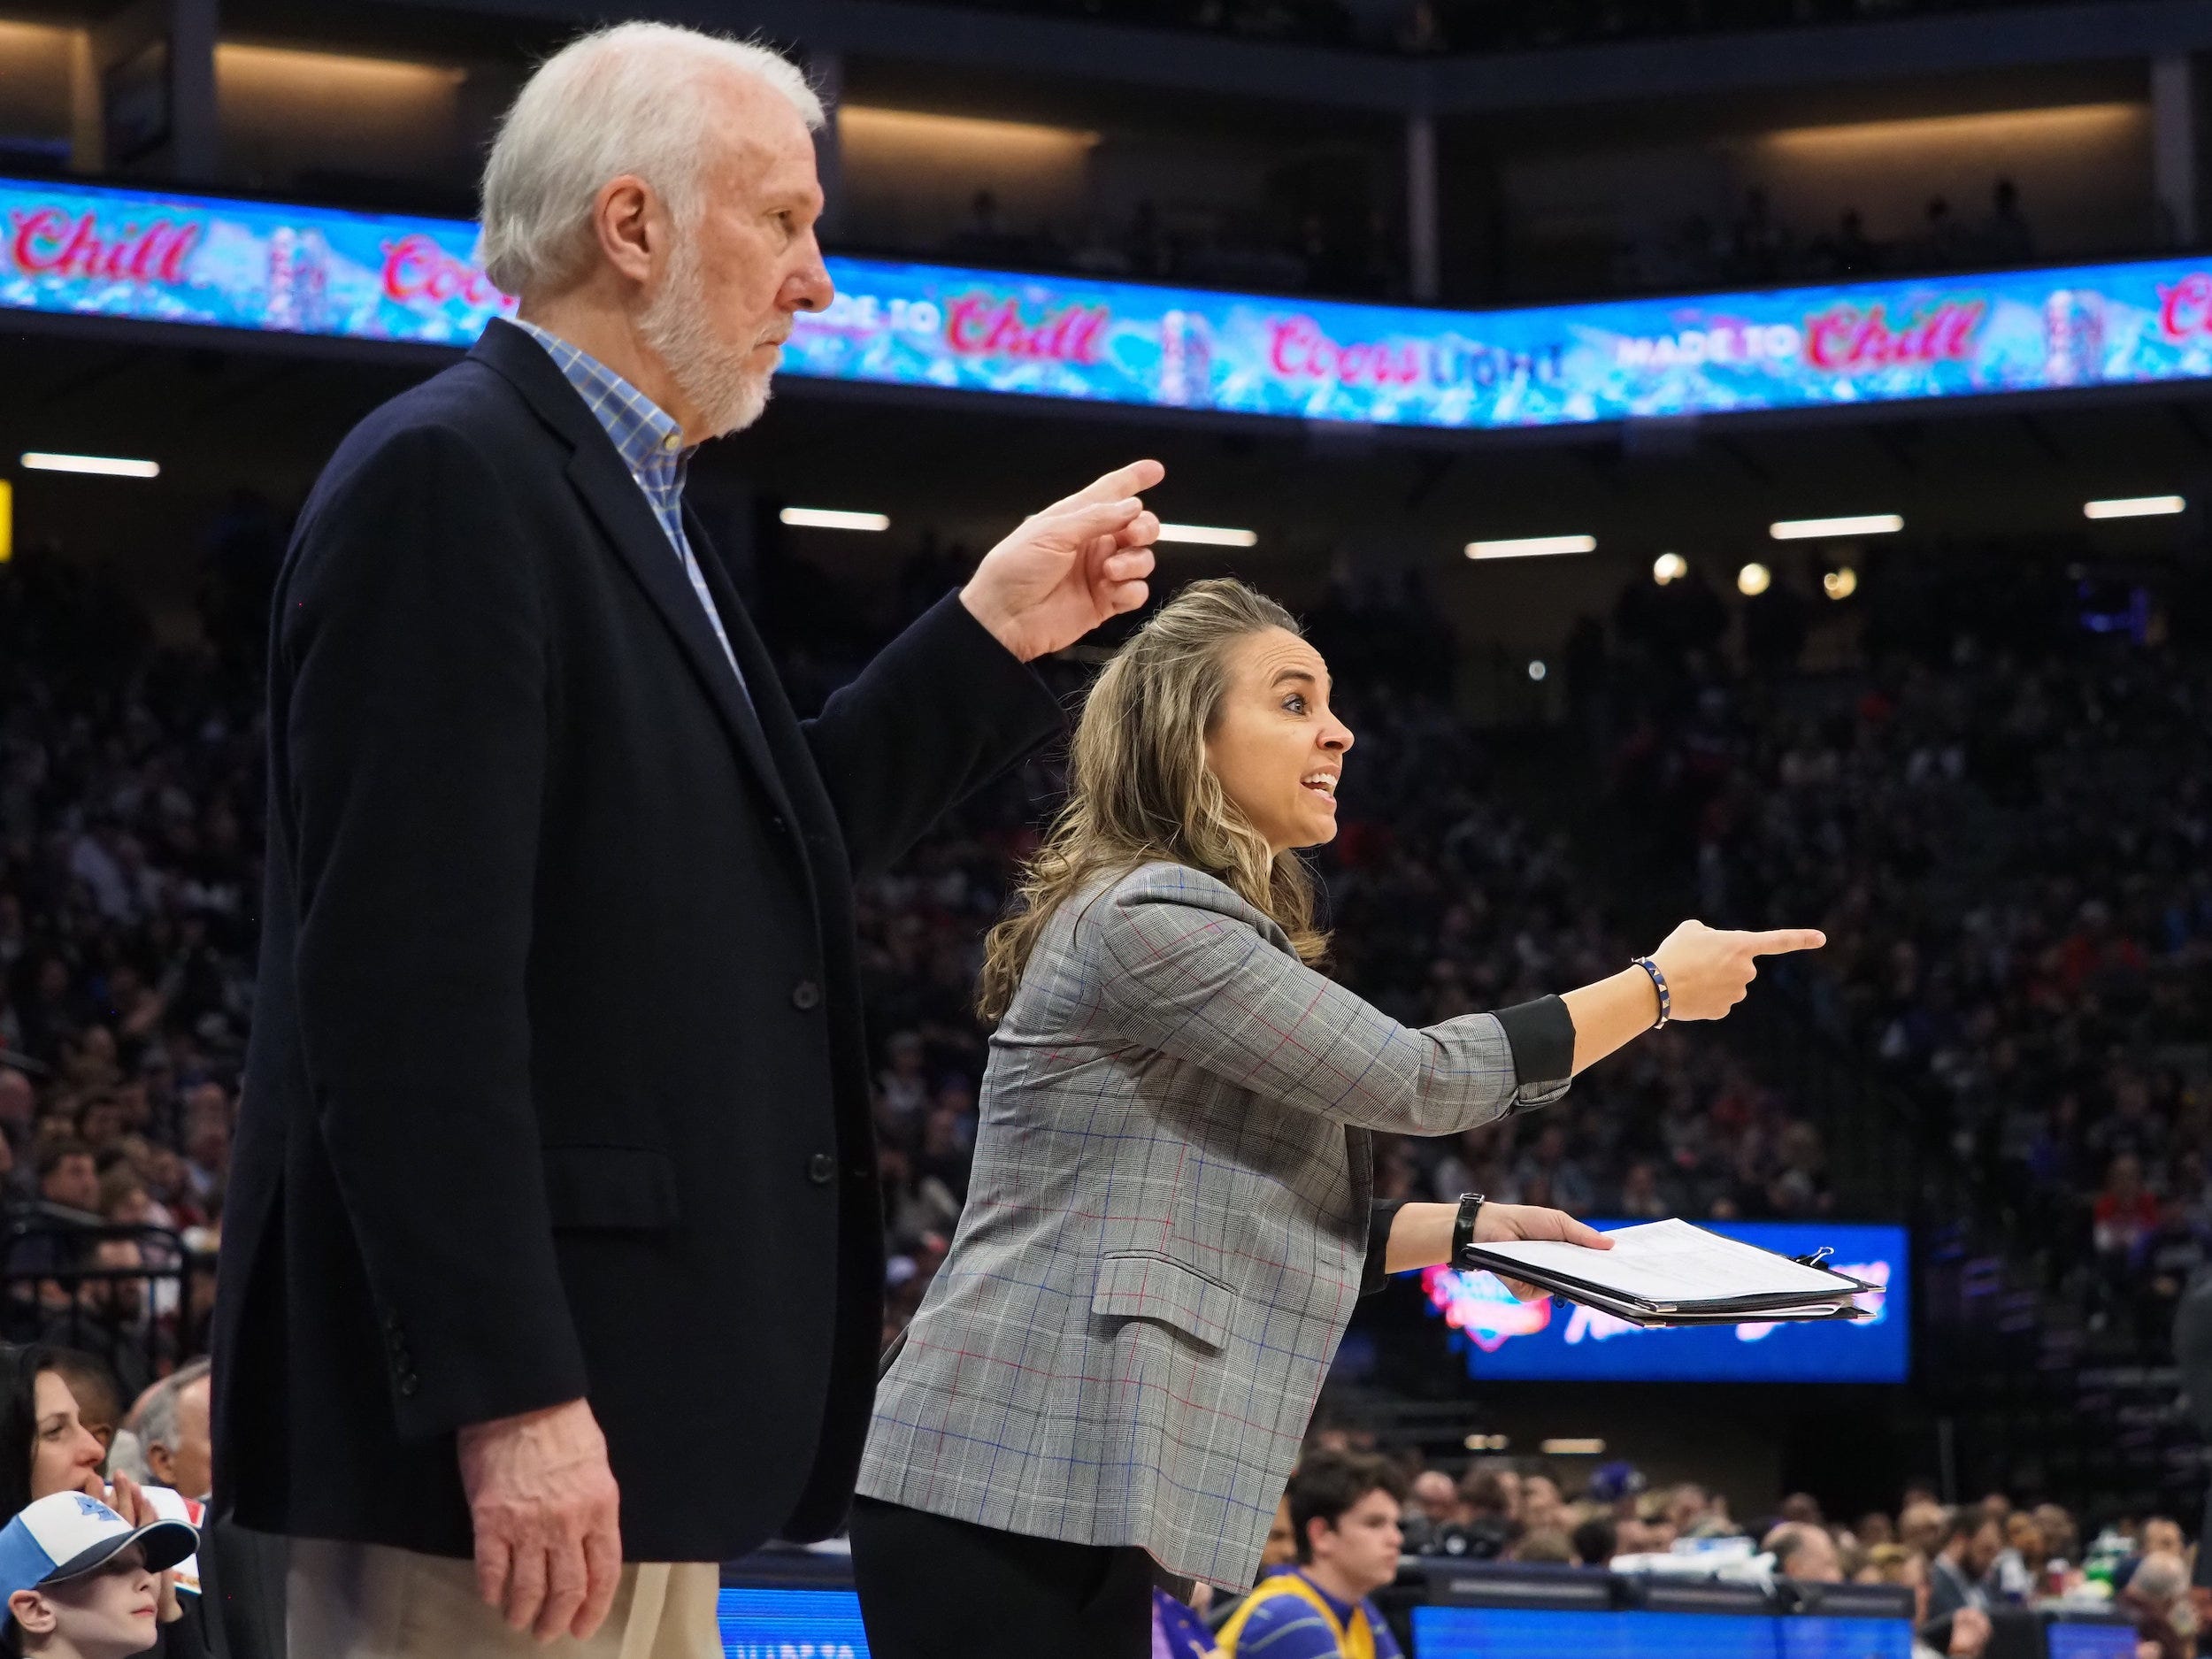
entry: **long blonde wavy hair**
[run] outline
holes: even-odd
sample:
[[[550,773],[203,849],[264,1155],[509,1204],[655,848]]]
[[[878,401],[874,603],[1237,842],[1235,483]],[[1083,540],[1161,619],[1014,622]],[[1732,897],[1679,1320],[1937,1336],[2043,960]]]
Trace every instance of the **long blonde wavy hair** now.
[[[1233,579],[1191,582],[1143,625],[1096,678],[1085,700],[1071,745],[1068,799],[1021,875],[1008,913],[988,933],[977,1002],[984,1018],[996,1020],[1009,1006],[1039,937],[1062,902],[1102,874],[1118,874],[1149,860],[1172,860],[1214,876],[1281,926],[1301,958],[1311,964],[1325,956],[1328,940],[1315,922],[1316,887],[1308,868],[1294,851],[1277,855],[1225,792],[1207,761],[1205,746],[1229,685],[1229,657],[1235,641],[1273,628],[1302,634],[1294,618],[1278,603]]]

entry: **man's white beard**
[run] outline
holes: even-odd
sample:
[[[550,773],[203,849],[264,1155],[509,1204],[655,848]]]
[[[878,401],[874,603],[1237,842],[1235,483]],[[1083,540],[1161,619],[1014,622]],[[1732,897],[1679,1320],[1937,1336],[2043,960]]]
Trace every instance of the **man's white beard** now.
[[[715,336],[706,300],[703,265],[694,242],[679,241],[664,287],[639,319],[639,332],[645,344],[663,360],[679,388],[697,408],[710,435],[720,436],[749,426],[760,418],[771,398],[770,375],[747,366],[753,346],[733,349]]]

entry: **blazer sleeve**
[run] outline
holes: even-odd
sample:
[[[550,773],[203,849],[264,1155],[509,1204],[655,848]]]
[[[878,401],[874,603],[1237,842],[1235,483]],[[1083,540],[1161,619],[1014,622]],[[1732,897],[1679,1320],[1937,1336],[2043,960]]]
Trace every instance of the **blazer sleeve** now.
[[[1097,928],[1099,997],[1109,1019],[1122,1034],[1282,1103],[1367,1129],[1431,1137],[1456,1133],[1558,1100],[1569,1087],[1566,1067],[1534,1066],[1517,1050],[1505,1021],[1497,1014],[1470,1015],[1418,1030],[1400,1024],[1267,939],[1250,920],[1198,901],[1191,886],[1139,878],[1123,881],[1090,907],[1086,926]]]
[[[862,875],[881,871],[909,849],[942,812],[1063,728],[1063,710],[1045,682],[977,621],[955,594],[948,595],[892,641],[855,680],[834,694],[804,731],[833,801],[853,866]]]
[[[512,488],[462,434],[419,428],[389,437],[315,507],[281,588],[274,679],[284,690],[277,803],[294,826],[297,1018],[321,1133],[377,1307],[396,1421],[403,1436],[426,1436],[582,1397],[586,1374],[554,1251],[531,1081],[526,979],[548,743],[546,637],[525,533],[508,507]]]

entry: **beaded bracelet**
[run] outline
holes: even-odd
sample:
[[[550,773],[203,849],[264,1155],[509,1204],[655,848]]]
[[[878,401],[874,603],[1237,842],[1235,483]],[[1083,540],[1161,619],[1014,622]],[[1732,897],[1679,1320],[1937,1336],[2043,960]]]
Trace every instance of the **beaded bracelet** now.
[[[1671,993],[1665,978],[1654,961],[1648,957],[1634,958],[1632,965],[1642,968],[1651,979],[1657,995],[1659,1011],[1657,1020],[1651,1029],[1655,1030],[1665,1027],[1671,1018]]]

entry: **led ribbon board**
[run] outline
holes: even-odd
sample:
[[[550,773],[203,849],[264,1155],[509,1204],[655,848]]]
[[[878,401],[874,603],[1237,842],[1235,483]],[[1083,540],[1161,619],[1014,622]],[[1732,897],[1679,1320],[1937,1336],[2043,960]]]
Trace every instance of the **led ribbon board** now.
[[[1882,1288],[1855,1300],[1872,1317],[1863,1322],[1818,1322],[1643,1328],[1560,1298],[1520,1303],[1488,1272],[1461,1273],[1440,1266],[1425,1270],[1420,1279],[1429,1311],[1447,1324],[1471,1375],[1480,1380],[1580,1380],[1763,1382],[1904,1382],[1909,1363],[1909,1263],[1907,1230],[1893,1225],[1793,1222],[1701,1224],[1716,1233],[1793,1256],[1830,1248],[1826,1266]],[[1630,1224],[1596,1220],[1601,1231]]]
[[[802,377],[1395,426],[1487,430],[2197,380],[2212,377],[2212,257],[1474,312],[1290,299],[833,257],[838,298],[826,312],[800,319],[782,372]],[[476,266],[469,222],[0,178],[0,306],[53,313],[459,348],[511,306]]]

